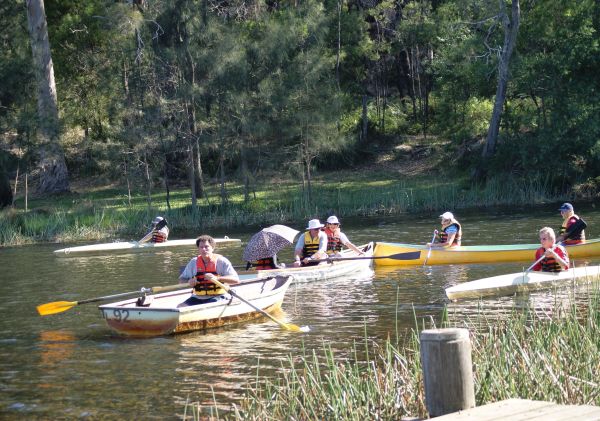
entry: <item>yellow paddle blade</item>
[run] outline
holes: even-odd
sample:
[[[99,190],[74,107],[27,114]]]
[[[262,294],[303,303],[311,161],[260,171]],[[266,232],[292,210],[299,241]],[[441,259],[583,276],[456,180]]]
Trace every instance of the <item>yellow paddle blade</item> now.
[[[56,301],[58,302],[53,302],[40,305],[36,307],[39,314],[42,316],[59,313],[66,311],[78,304],[77,300],[72,302],[66,301]]]
[[[301,327],[294,324],[284,323],[282,321],[281,326],[282,326],[288,330],[295,332],[309,332],[310,330],[311,329],[307,326],[303,326]]]

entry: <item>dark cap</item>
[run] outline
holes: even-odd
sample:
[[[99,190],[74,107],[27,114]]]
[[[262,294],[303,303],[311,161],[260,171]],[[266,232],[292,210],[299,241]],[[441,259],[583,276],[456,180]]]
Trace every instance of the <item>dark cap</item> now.
[[[573,207],[572,204],[568,203],[564,203],[560,206],[559,211],[573,211]]]

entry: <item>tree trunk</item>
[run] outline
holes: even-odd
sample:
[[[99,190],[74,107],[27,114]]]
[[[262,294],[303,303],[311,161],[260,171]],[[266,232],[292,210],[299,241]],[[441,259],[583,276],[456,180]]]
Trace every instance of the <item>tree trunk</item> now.
[[[197,201],[196,186],[195,179],[194,162],[194,158],[193,149],[190,145],[188,148],[189,160],[189,166],[188,171],[190,183],[191,193],[192,210],[194,213],[197,209]]]
[[[27,0],[27,7],[28,27],[30,36],[34,70],[38,89],[38,96],[37,107],[39,122],[39,131],[40,143],[38,152],[39,158],[40,177],[38,187],[38,192],[43,194],[69,191],[69,179],[63,151],[59,141],[59,122],[56,89],[43,0]]]
[[[240,153],[241,157],[241,167],[242,175],[244,186],[244,202],[247,203],[250,201],[250,176],[248,168],[247,155],[247,148],[246,141],[242,139],[241,144]]]
[[[361,134],[360,139],[361,143],[365,144],[367,143],[368,129],[368,121],[367,100],[367,96],[366,92],[362,96],[362,123]],[[365,91],[367,91],[366,90],[366,86],[365,87]],[[365,84],[366,85],[366,81],[365,80]]]
[[[219,158],[220,174],[220,185],[221,201],[223,208],[226,208],[228,204],[228,200],[227,193],[225,185],[225,178],[224,157],[224,153],[221,149]]]
[[[504,29],[504,43],[498,69],[498,82],[493,111],[491,120],[482,154],[484,160],[491,158],[495,152],[501,119],[505,100],[509,75],[509,62],[515,46],[518,33],[520,12],[519,0],[512,0],[512,19],[509,19],[505,9],[504,0],[499,0],[502,16],[502,21]]]

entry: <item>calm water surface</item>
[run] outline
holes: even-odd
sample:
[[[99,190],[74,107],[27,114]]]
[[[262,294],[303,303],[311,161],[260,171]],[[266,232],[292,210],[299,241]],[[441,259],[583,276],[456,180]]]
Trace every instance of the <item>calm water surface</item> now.
[[[129,339],[116,336],[107,328],[94,304],[83,305],[53,316],[39,317],[34,309],[37,304],[61,300],[70,301],[176,283],[178,269],[193,256],[194,250],[181,250],[156,253],[56,259],[51,251],[68,245],[38,245],[0,249],[0,309],[3,316],[0,322],[0,419],[120,419],[124,418],[177,419],[182,417],[186,400],[211,405],[215,398],[222,409],[239,399],[246,384],[260,374],[273,374],[286,364],[289,355],[315,350],[319,352],[326,341],[340,358],[347,356],[353,341],[364,341],[365,334],[376,342],[406,331],[413,326],[414,314],[438,321],[444,306],[448,306],[450,317],[459,321],[479,313],[494,315],[518,307],[531,307],[542,313],[554,311],[558,299],[551,293],[538,293],[490,300],[448,303],[444,293],[446,287],[478,278],[519,271],[528,266],[528,262],[487,265],[457,265],[404,268],[375,268],[374,273],[358,274],[352,278],[333,280],[321,285],[309,284],[293,285],[286,296],[280,318],[299,325],[309,325],[312,330],[308,335],[284,331],[267,318],[210,331],[147,339]],[[537,230],[544,225],[559,227],[561,222],[557,204],[541,208],[496,210],[456,213],[464,228],[464,245],[527,243],[537,243]],[[431,215],[413,215],[405,219],[386,217],[342,220],[343,229],[355,244],[376,241],[423,243],[429,240],[442,210]],[[588,238],[600,237],[600,211],[589,205],[576,209],[588,222]],[[241,264],[243,245],[218,249],[236,264]],[[247,241],[254,232],[213,232],[216,237],[227,235]],[[198,233],[188,233],[180,237],[191,237]],[[294,228],[304,229],[303,223]]]

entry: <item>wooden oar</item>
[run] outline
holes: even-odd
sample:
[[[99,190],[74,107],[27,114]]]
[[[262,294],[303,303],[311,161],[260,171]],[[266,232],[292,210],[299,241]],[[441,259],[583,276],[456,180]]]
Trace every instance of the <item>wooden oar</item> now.
[[[213,278],[211,281],[221,288],[225,289],[229,293],[265,316],[269,318],[273,321],[278,324],[285,329],[296,332],[309,332],[310,328],[307,326],[300,327],[296,325],[288,323],[283,322],[269,314],[269,313],[261,309],[249,301],[242,297],[229,286]]]
[[[190,288],[189,284],[176,284],[178,285],[162,286],[147,288],[141,288],[141,290],[94,298],[77,301],[57,301],[39,305],[37,308],[39,315],[43,316],[60,313],[68,310],[77,305],[90,303],[137,295],[140,296],[148,294],[153,294],[178,290],[183,289]]]
[[[432,246],[436,236],[438,232],[436,228],[433,232],[433,234],[431,242],[429,246],[429,248],[427,256],[423,264],[424,267],[430,257],[432,250]]]

